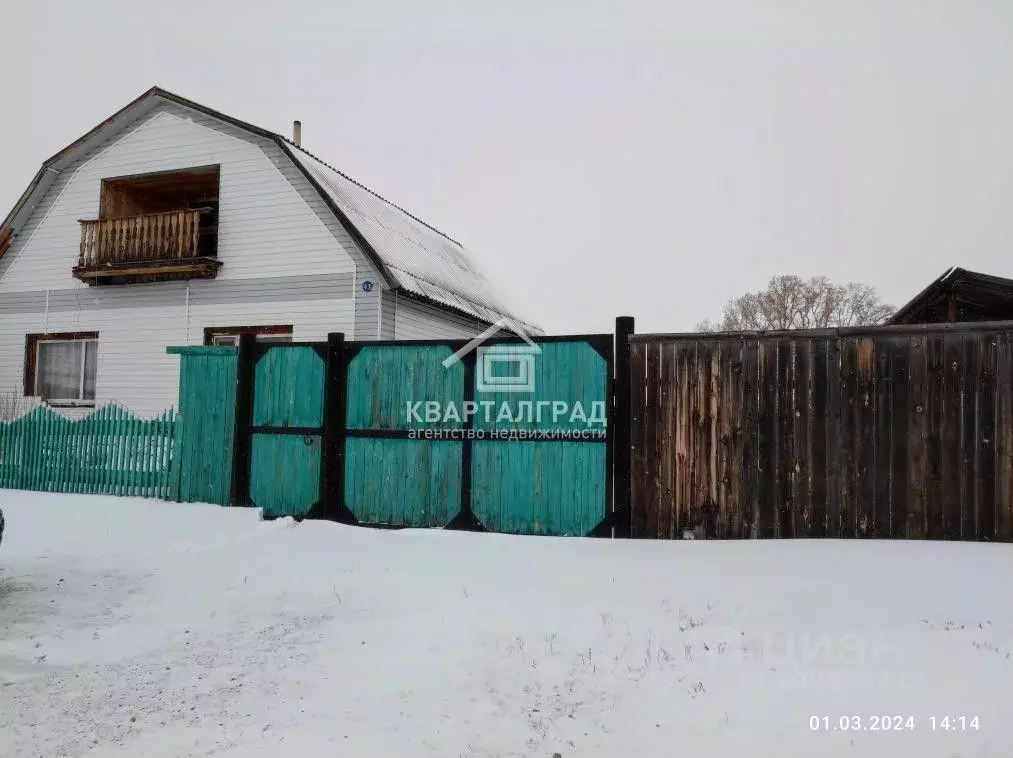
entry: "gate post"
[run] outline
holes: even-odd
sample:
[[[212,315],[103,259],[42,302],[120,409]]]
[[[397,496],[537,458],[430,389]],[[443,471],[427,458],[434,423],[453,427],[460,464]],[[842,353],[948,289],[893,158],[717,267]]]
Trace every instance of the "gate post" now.
[[[613,488],[613,509],[615,521],[615,538],[626,538],[631,536],[631,369],[629,337],[634,333],[634,317],[623,316],[616,319],[615,336],[615,423],[614,427],[615,441]]]
[[[249,491],[252,436],[251,431],[252,401],[254,378],[254,360],[255,334],[244,334],[239,336],[233,452],[233,466],[230,505],[235,506],[247,506],[251,504]]]
[[[327,340],[326,365],[324,392],[324,442],[321,465],[323,517],[344,523],[357,524],[357,518],[347,509],[344,498],[344,492],[347,368],[344,333],[329,333]]]

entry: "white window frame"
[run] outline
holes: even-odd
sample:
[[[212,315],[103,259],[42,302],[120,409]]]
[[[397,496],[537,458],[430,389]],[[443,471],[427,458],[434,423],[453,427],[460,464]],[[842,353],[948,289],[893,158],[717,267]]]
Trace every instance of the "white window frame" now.
[[[241,335],[228,333],[215,333],[212,329],[211,338],[211,346],[238,346]],[[256,341],[267,343],[291,343],[293,340],[293,334],[272,334],[268,333],[262,334],[258,333],[254,335]]]
[[[81,359],[78,390],[78,398],[43,398],[47,404],[55,406],[80,407],[94,407],[95,399],[84,399],[84,391],[86,375],[87,347],[85,346],[81,351]],[[35,348],[36,352],[35,359],[35,381],[34,392],[37,397],[41,397],[39,386],[42,373],[41,346],[47,344],[94,343],[97,352],[99,339],[95,338],[85,339],[41,339],[36,341]],[[96,395],[97,393],[97,354],[96,356]]]

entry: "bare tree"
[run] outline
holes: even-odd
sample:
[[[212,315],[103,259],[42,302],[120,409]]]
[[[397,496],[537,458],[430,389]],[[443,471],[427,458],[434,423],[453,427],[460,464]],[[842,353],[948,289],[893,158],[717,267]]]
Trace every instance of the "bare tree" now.
[[[882,324],[892,313],[893,307],[883,303],[875,289],[870,286],[854,282],[838,286],[825,277],[814,277],[806,280],[794,275],[774,276],[764,290],[745,294],[726,303],[721,322],[703,321],[696,326],[699,331],[738,331],[804,329],[872,325]]]

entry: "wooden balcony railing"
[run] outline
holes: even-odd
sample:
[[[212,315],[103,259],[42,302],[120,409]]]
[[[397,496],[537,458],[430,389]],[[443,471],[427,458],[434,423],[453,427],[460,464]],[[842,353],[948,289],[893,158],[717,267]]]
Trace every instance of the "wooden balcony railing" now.
[[[84,267],[145,261],[158,261],[197,257],[200,220],[200,210],[182,210],[114,219],[80,221],[82,227],[79,266]]]
[[[203,209],[146,214],[124,218],[81,221],[81,236],[79,262],[73,273],[78,279],[94,281],[115,277],[128,279],[132,277],[159,275],[207,277],[214,276],[220,263],[202,242],[202,235],[209,231],[201,225]],[[217,234],[213,226],[209,232]]]

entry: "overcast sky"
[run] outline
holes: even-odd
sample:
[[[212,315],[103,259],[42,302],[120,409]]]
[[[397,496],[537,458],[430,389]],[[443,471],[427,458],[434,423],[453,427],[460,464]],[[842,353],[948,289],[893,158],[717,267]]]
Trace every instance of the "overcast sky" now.
[[[255,0],[35,2],[3,0],[0,52],[0,204],[5,215],[44,160],[154,84],[268,129],[289,134],[293,118],[303,120],[303,146],[467,245],[515,309],[553,333],[610,331],[616,315],[634,315],[639,331],[686,331],[704,317],[718,317],[727,298],[763,286],[774,273],[796,273],[867,282],[898,306],[951,264],[1013,277],[1013,1],[995,0],[656,2],[259,2]]]

